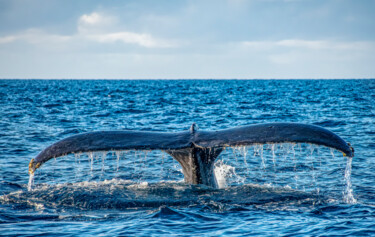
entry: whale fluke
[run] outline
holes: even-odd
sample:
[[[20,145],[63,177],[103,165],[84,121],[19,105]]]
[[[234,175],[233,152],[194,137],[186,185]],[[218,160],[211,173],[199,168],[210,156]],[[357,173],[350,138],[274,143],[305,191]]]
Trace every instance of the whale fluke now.
[[[330,147],[340,151],[351,157],[353,152],[349,145],[344,140],[334,133],[319,126],[296,123],[267,123],[265,124],[259,124],[228,129],[210,132],[200,132],[194,141],[197,146],[206,147],[242,146],[256,144],[281,143],[308,143]]]
[[[73,153],[84,152],[119,150],[163,150],[169,154],[181,164],[184,175],[185,182],[193,184],[203,184],[214,187],[217,186],[213,170],[215,160],[219,155],[224,147],[237,146],[243,146],[257,144],[288,143],[308,143],[321,145],[336,149],[342,152],[347,156],[354,157],[354,149],[340,137],[334,133],[319,126],[296,123],[265,123],[215,131],[197,131],[197,127],[194,123],[188,131],[171,133],[159,132],[129,131],[101,131],[85,133],[72,136],[59,141],[51,145],[38,154],[29,164],[29,173],[32,173],[44,163],[51,159]]]

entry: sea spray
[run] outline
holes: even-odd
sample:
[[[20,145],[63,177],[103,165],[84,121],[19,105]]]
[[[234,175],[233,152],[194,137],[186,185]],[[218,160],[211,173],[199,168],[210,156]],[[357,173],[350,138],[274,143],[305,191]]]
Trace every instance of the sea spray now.
[[[224,188],[228,187],[228,183],[229,179],[233,179],[234,177],[234,181],[238,183],[242,183],[244,182],[244,178],[238,175],[235,171],[235,167],[233,167],[229,165],[224,163],[223,160],[219,160],[215,162],[214,171],[215,176],[218,186],[218,188]]]
[[[341,200],[345,195],[345,202],[355,202],[353,196],[350,180],[350,172],[351,166],[347,167],[345,177],[346,186],[345,191],[341,189],[336,190],[340,183],[344,179],[339,172],[335,172],[331,165],[337,163],[328,157],[331,151],[327,149],[326,155],[323,151],[318,157],[316,150],[319,148],[306,144],[301,145],[293,144],[267,144],[263,145],[255,144],[252,146],[238,146],[227,149],[219,156],[214,167],[214,173],[220,188],[224,188],[230,186],[236,186],[246,184],[257,184],[261,185],[270,184],[274,187],[283,187],[288,185],[297,190],[302,190],[309,192],[325,193],[333,190]],[[145,182],[154,183],[162,181],[175,180],[181,180],[182,176],[180,163],[170,157],[163,151],[156,155],[149,151],[142,151],[133,150],[125,152],[129,155],[128,159],[124,159],[125,151],[112,151],[112,155],[108,153],[107,161],[103,152],[87,152],[88,162],[83,162],[85,159],[80,162],[79,155],[75,153],[76,159],[75,166],[71,169],[66,169],[66,172],[72,172],[73,178],[75,173],[78,181],[86,179],[91,180],[99,180],[117,177],[128,179],[138,183]],[[57,176],[57,182],[66,182],[66,178]],[[86,170],[91,173],[91,179],[90,176],[74,169],[78,169],[82,171]],[[44,180],[43,176],[39,174],[35,179],[36,183],[39,179]],[[319,161],[316,159],[322,156],[323,166],[319,165]],[[45,166],[49,172],[54,173],[51,166]],[[47,182],[53,183],[54,174]],[[340,162],[343,169],[344,163]],[[157,171],[152,176],[152,171]],[[83,165],[86,165],[86,169],[83,169]],[[251,154],[254,149],[254,156]],[[102,169],[106,165],[106,169]],[[331,183],[324,183],[328,181]]]

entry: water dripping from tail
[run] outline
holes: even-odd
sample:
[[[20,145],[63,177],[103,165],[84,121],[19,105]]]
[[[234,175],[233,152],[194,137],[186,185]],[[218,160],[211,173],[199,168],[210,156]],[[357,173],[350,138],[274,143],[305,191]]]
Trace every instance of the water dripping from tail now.
[[[101,155],[102,160],[101,158],[102,165],[101,168],[100,179],[102,179],[104,175],[105,169],[105,162],[107,154],[107,152],[102,152]]]
[[[32,191],[32,188],[34,184],[34,173],[30,173],[29,175],[28,190],[28,191]]]
[[[353,192],[351,179],[352,163],[352,159],[351,157],[347,157],[347,161],[345,171],[345,189],[343,194],[344,198],[344,202],[349,203],[347,204],[352,204],[356,203],[356,200],[353,195]]]
[[[117,174],[119,170],[119,164],[121,153],[121,151],[115,151],[117,165],[116,166],[116,177],[117,175]]]
[[[94,157],[94,153],[92,152],[88,152],[88,156],[90,164],[90,177],[93,177],[93,169]]]

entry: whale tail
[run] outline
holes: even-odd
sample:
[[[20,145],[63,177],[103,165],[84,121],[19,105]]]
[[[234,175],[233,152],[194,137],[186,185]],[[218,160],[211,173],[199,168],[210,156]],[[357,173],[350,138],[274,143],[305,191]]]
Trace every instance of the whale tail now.
[[[29,168],[29,173],[32,174],[44,163],[51,159],[73,153],[86,152],[118,150],[163,150],[180,163],[184,176],[185,182],[193,184],[204,184],[208,186],[216,187],[217,184],[213,170],[214,168],[214,162],[224,148],[234,146],[245,146],[257,144],[290,143],[308,143],[321,145],[336,149],[342,152],[347,156],[354,157],[354,149],[340,137],[332,132],[321,127],[313,125],[294,123],[267,123],[246,126],[216,131],[198,131],[197,127],[194,123],[188,131],[176,133],[149,132],[137,131],[102,131],[85,133],[72,136],[59,141],[51,145],[38,154],[35,158],[30,161]]]

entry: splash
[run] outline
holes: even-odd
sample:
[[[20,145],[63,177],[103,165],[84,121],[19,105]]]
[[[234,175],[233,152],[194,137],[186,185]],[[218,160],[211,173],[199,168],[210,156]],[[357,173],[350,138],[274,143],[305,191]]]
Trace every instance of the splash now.
[[[222,160],[220,160],[215,163],[214,172],[217,183],[219,188],[225,188],[228,186],[227,183],[227,177],[228,175],[231,171],[231,169],[235,169],[231,166],[227,165],[224,164]]]
[[[337,171],[345,169],[344,163],[334,155],[333,150],[329,150],[325,153],[318,152],[318,147],[307,144],[292,144],[271,144],[247,146],[239,146],[224,150],[215,163],[214,168],[214,174],[220,189],[236,186],[242,186],[247,184],[270,185],[274,187],[290,187],[294,190],[314,193],[327,193],[327,187],[329,192],[341,196],[335,200],[343,200],[347,203],[355,203],[350,176],[351,172],[351,160],[346,164],[345,178]],[[135,150],[125,151],[115,150],[111,152],[86,152],[88,159],[80,159],[81,154],[75,154],[75,159],[71,164],[67,158],[65,165],[58,165],[65,172],[62,176],[55,175],[54,167],[50,166],[48,171],[52,174],[49,183],[54,184],[71,182],[71,177],[76,177],[75,182],[86,180],[90,182],[116,178],[131,180],[139,184],[145,182],[152,184],[169,181],[182,181],[183,177],[180,164],[163,151],[159,153],[148,151],[139,151]],[[34,183],[34,177],[29,177],[28,190],[32,190]],[[36,181],[45,180],[47,174],[43,174],[41,178],[37,177]],[[345,191],[340,187],[345,180]]]
[[[282,144],[270,144],[262,145],[256,144],[252,146],[243,146],[233,147],[233,153],[224,151],[220,157],[223,161],[218,161],[215,167],[215,174],[220,188],[241,184],[238,180],[231,175],[233,170],[236,176],[243,178],[243,184],[248,184],[270,185],[273,187],[290,187],[294,190],[299,190],[319,196],[323,195],[333,197],[337,200],[342,200],[344,194],[345,203],[355,203],[352,190],[350,177],[351,163],[346,164],[345,178],[339,171],[345,169],[345,164],[334,154],[334,150],[322,146],[318,146],[307,143],[284,143]],[[341,185],[345,180],[345,192],[341,189]],[[236,167],[232,169],[229,167]]]
[[[223,160],[219,160],[215,163],[214,172],[215,176],[219,189],[226,188],[228,187],[228,183],[229,179],[234,179],[235,182],[244,184],[245,178],[242,177],[237,174],[234,167],[224,163]]]

